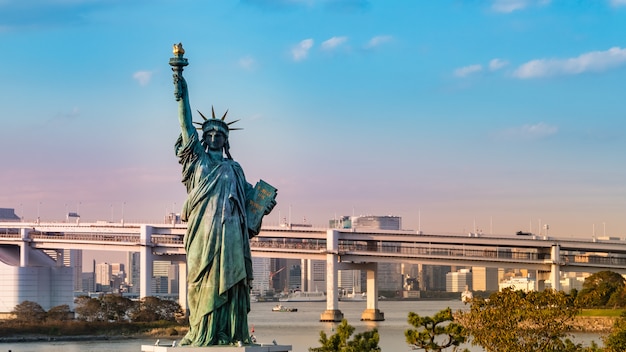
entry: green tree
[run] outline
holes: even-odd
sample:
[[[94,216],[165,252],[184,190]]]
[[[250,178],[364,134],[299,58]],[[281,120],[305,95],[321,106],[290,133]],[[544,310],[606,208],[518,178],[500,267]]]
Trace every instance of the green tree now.
[[[439,352],[445,349],[452,347],[452,351],[456,351],[459,346],[466,341],[466,336],[463,326],[455,322],[451,309],[449,307],[437,313],[432,317],[422,317],[413,312],[409,312],[408,318],[408,322],[418,330],[409,329],[405,331],[406,340],[408,344],[413,346],[413,349],[422,349],[426,351],[435,351]]]
[[[46,311],[38,303],[31,301],[23,301],[23,302],[15,306],[11,313],[15,316],[15,320],[19,322],[41,322],[45,320],[46,316]]]
[[[169,300],[163,300],[157,297],[149,296],[141,299],[138,304],[134,306],[130,313],[130,319],[134,322],[146,322],[162,320],[167,321],[176,321],[182,314],[182,310],[180,306],[177,302]]]
[[[48,311],[46,315],[46,319],[49,321],[64,321],[71,320],[71,311],[68,305],[64,304],[65,305],[61,305],[53,307]]]
[[[321,347],[309,348],[309,352],[380,352],[381,350],[378,345],[379,341],[379,335],[376,328],[355,335],[353,340],[348,340],[355,330],[354,326],[349,325],[346,319],[343,319],[341,323],[337,326],[336,333],[328,337],[325,332],[321,331],[319,341],[322,346]]]
[[[582,306],[587,307],[622,307],[626,306],[626,280],[620,274],[610,271],[603,271],[593,274],[586,278],[583,284],[583,288],[578,294],[577,299]]]
[[[98,321],[104,321],[105,317],[104,313],[102,309],[100,300],[96,298],[91,298],[86,296],[82,296],[75,299],[75,311],[78,315],[78,319],[91,322]]]
[[[472,344],[482,346],[486,351],[511,352],[544,351],[578,351],[583,347],[573,344],[567,337],[572,327],[573,320],[579,310],[574,304],[573,299],[561,291],[546,290],[541,292],[525,292],[507,289],[500,292],[493,293],[488,300],[480,298],[474,298],[469,312],[463,312],[457,318],[471,336]]]
[[[100,301],[103,312],[105,316],[108,321],[115,321],[119,322],[128,320],[128,313],[133,308],[134,302],[129,299],[117,294],[108,294],[101,297]]]
[[[626,351],[626,312],[622,312],[621,316],[616,320],[613,326],[611,333],[607,336],[603,340],[606,352],[617,352]]]

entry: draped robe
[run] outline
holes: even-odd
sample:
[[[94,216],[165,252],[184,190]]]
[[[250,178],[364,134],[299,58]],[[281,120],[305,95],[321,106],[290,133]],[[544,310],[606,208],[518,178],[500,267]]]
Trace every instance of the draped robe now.
[[[239,341],[245,344],[250,344],[247,316],[250,309],[249,283],[252,278],[252,266],[248,227],[246,217],[246,196],[250,194],[252,186],[246,182],[243,170],[237,162],[226,158],[218,161],[211,160],[198,139],[197,134],[193,134],[185,146],[180,136],[176,144],[176,153],[183,168],[182,181],[187,188],[188,197],[184,204],[181,217],[188,225],[184,241],[187,258],[187,280],[190,330],[180,343],[185,345],[202,346],[235,344]]]

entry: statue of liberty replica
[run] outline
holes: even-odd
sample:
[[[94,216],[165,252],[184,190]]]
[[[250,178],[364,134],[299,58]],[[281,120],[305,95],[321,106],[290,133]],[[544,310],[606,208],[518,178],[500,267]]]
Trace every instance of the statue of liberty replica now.
[[[250,290],[253,277],[250,243],[250,239],[259,233],[263,216],[269,214],[275,205],[276,189],[262,180],[254,187],[246,181],[243,169],[230,155],[229,133],[236,129],[230,127],[234,122],[225,122],[226,112],[222,118],[216,118],[212,108],[212,118],[207,118],[199,112],[202,122],[193,122],[187,84],[182,74],[184,67],[188,65],[182,44],[175,44],[174,57],[169,60],[172,69],[181,133],[175,145],[176,154],[182,167],[182,180],[188,195],[181,212],[181,219],[187,223],[187,231],[184,238],[187,262],[187,286],[190,330],[181,341],[181,345],[201,346],[224,345],[252,345],[247,316],[250,309]]]

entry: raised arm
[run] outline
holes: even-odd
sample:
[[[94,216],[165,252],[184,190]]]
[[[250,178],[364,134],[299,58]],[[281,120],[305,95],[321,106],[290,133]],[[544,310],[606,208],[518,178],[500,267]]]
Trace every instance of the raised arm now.
[[[175,97],[178,102],[178,109],[179,121],[181,129],[181,133],[183,140],[183,144],[187,143],[191,137],[196,132],[192,122],[192,116],[189,99],[187,84],[181,72],[181,74],[174,73]]]
[[[183,144],[187,144],[191,137],[196,132],[192,122],[192,116],[190,107],[188,89],[187,84],[182,74],[183,72],[183,68],[188,65],[187,59],[183,57],[184,51],[181,43],[173,45],[173,49],[174,57],[170,59],[170,64],[174,73],[173,74],[173,81],[175,89],[174,93],[175,97],[179,104],[179,119]]]

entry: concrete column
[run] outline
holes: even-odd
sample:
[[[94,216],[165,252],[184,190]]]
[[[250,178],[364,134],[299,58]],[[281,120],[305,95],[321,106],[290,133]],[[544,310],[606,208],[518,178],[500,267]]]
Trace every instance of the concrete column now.
[[[378,303],[378,291],[376,279],[377,273],[377,269],[378,263],[371,263],[368,265],[367,276],[367,295],[366,310],[362,312],[361,319],[363,321],[384,321],[384,313],[379,310],[377,305]]]
[[[152,296],[151,284],[151,280],[153,276],[153,258],[151,236],[152,230],[152,226],[146,225],[141,225],[140,232],[140,246],[141,244],[140,253],[140,290],[139,294],[140,298]]]
[[[56,252],[57,256],[56,261],[56,266],[58,267],[62,267],[64,264],[64,254],[65,254],[63,249],[57,249]]]
[[[326,300],[327,306],[326,310],[321,314],[320,321],[329,322],[340,322],[343,318],[343,313],[338,308],[338,291],[337,293],[338,281],[337,274],[339,257],[338,252],[339,248],[338,243],[339,232],[331,229],[327,231],[327,248],[326,261],[327,265],[326,278],[327,287],[326,294],[327,295]]]
[[[178,301],[182,309],[186,316],[188,316],[187,293],[187,267],[186,262],[178,262],[179,276],[179,299]]]
[[[305,259],[301,259],[301,275],[300,290],[304,292],[308,291],[307,284],[307,276],[309,273],[308,269],[310,262],[309,260]]]
[[[552,262],[551,266],[550,279],[552,283],[552,288],[557,291],[561,291],[560,282],[560,247],[558,244],[554,244],[551,248],[551,262]]]
[[[28,235],[29,231],[25,228],[21,228],[20,231],[21,240],[20,247],[20,267],[26,267],[28,266],[29,258],[29,254],[30,248],[28,240],[29,240]]]

